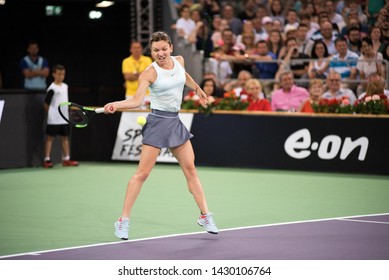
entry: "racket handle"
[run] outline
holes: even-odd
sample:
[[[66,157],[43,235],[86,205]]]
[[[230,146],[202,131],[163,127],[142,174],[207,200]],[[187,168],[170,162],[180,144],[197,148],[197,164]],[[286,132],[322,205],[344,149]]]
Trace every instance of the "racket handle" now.
[[[99,108],[95,109],[95,112],[99,114],[100,113],[104,113],[104,111],[105,111],[103,107],[101,108]]]

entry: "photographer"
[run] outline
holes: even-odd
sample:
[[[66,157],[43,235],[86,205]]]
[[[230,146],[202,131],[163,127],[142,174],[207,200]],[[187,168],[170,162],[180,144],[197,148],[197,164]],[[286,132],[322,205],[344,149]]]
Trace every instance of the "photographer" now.
[[[286,54],[281,57],[281,63],[276,75],[275,79],[278,80],[281,74],[289,69],[293,74],[296,80],[300,79],[307,71],[309,64],[309,56],[305,54],[298,51],[297,39],[293,37],[288,38],[285,44],[286,46]],[[279,87],[275,87],[275,89]]]
[[[299,52],[298,49],[297,39],[293,37],[286,40],[286,52],[285,56],[281,57],[284,63],[285,64],[290,66],[290,70],[293,72],[295,79],[300,79],[303,74],[307,72],[309,63],[308,59],[311,58],[307,55]]]

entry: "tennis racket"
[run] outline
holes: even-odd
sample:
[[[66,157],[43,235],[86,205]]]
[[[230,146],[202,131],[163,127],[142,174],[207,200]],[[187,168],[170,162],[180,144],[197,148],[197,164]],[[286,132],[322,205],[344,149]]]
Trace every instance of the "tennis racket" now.
[[[58,109],[59,113],[64,120],[74,127],[79,128],[83,128],[87,126],[90,121],[91,118],[96,114],[102,113],[104,112],[104,108],[97,108],[95,109],[77,104],[72,102],[64,102],[60,104],[59,103]]]

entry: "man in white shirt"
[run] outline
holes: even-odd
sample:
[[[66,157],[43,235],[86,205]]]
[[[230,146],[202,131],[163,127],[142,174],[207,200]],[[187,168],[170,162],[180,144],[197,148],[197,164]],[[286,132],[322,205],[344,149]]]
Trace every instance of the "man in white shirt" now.
[[[337,51],[335,47],[335,41],[337,38],[336,31],[334,34],[333,30],[333,26],[331,22],[327,20],[324,21],[320,23],[320,28],[315,34],[310,37],[310,40],[308,44],[307,43],[307,48],[313,49],[312,48],[314,44],[314,41],[319,40],[321,40],[326,44],[328,52],[331,55],[335,54]]]
[[[196,23],[190,17],[190,7],[184,4],[181,8],[180,13],[180,17],[177,21],[175,27],[177,31],[178,36],[187,40],[188,40],[189,36],[196,28]]]
[[[347,88],[341,88],[341,78],[340,74],[332,70],[333,71],[330,71],[327,77],[327,83],[329,90],[324,93],[321,97],[323,99],[341,99],[345,97],[349,99],[350,105],[354,104],[356,100],[356,97],[353,91]]]

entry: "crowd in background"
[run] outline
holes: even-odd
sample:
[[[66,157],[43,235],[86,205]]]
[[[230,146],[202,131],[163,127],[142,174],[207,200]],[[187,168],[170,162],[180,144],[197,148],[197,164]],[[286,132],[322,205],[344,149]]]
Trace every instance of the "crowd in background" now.
[[[313,103],[322,98],[347,98],[352,103],[366,95],[367,85],[370,79],[376,80],[384,86],[388,78],[389,34],[389,0],[341,0],[337,1],[321,0],[245,0],[238,2],[231,2],[215,0],[182,0],[176,2],[179,18],[172,27],[179,38],[187,44],[192,44],[196,50],[204,52],[205,62],[203,79],[213,79],[215,90],[210,93],[217,97],[223,97],[225,93],[234,93],[238,98],[242,96],[250,100],[249,110],[295,111],[313,110],[306,105],[307,100]],[[271,105],[254,105],[262,99],[266,99]],[[253,83],[253,79],[259,80],[259,84]]]

